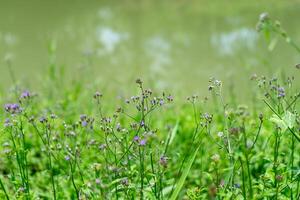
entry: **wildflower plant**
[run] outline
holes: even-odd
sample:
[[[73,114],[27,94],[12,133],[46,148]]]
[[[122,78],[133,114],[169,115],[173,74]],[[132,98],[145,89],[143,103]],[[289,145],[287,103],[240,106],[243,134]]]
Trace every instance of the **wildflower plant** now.
[[[83,91],[84,86],[79,81],[69,88],[65,86],[56,90],[51,84],[59,86],[61,77],[56,69],[55,48],[50,48],[50,73],[47,82],[49,91],[38,93],[16,87],[1,110],[0,141],[0,199],[172,199],[300,199],[300,143],[299,86],[296,75],[273,77],[254,75],[250,78],[256,90],[252,98],[255,105],[255,109],[243,102],[238,103],[238,98],[232,101],[226,96],[228,89],[226,80],[222,81],[215,78],[210,78],[208,88],[209,96],[191,95],[183,104],[168,93],[155,91],[146,88],[146,84],[139,78],[135,83],[135,92],[133,96],[122,96],[113,102],[107,91],[93,93],[89,90]],[[281,27],[265,14],[260,17],[259,31],[280,34],[296,48],[296,46]]]

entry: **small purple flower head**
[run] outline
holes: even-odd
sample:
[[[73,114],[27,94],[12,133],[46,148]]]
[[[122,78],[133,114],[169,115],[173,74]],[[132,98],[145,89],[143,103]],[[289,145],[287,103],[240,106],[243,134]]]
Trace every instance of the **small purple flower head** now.
[[[12,126],[12,124],[9,118],[7,118],[6,120],[5,118],[4,127],[8,127]]]
[[[139,145],[141,146],[145,146],[146,145],[146,141],[147,140],[144,139],[140,140]]]
[[[174,100],[173,96],[169,95],[167,98],[168,101],[171,102]]]
[[[86,127],[88,125],[87,121],[81,121],[81,123],[82,127]]]
[[[43,116],[42,117],[41,116],[39,120],[41,124],[42,122],[43,124],[48,122],[47,118]]]
[[[5,107],[5,111],[12,114],[16,114],[21,112],[22,110],[22,108],[18,105],[20,104],[16,104],[14,103],[12,104],[5,104],[4,109]]]
[[[117,123],[116,128],[116,129],[119,133],[121,131],[121,127],[120,123]]]
[[[139,139],[139,136],[134,136],[133,140],[136,142],[139,141],[140,137]]]
[[[85,121],[87,119],[87,115],[83,114],[80,115],[80,120],[83,121]]]
[[[161,107],[164,103],[164,100],[161,99],[159,102],[159,103]]]
[[[159,161],[160,165],[161,165],[166,168],[168,163],[168,157],[167,157],[163,155],[164,156],[161,156]]]
[[[143,127],[145,126],[145,122],[143,120],[140,122],[140,126]]]
[[[31,97],[31,93],[27,90],[23,91],[20,97],[20,99],[29,99]]]
[[[65,155],[65,160],[68,161],[71,159],[69,155],[67,155],[66,157]]]
[[[211,123],[212,121],[213,116],[212,115],[208,113],[204,113],[202,116],[203,118],[206,122],[207,123]]]
[[[282,87],[278,87],[277,91],[278,93],[278,98],[282,98],[285,97],[285,89]]]

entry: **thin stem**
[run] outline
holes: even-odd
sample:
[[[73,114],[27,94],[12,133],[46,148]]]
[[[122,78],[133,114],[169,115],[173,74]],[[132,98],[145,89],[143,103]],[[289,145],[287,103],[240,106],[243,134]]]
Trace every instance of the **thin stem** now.
[[[9,197],[7,192],[4,186],[1,178],[0,179],[0,185],[5,195],[7,200],[9,200]]]

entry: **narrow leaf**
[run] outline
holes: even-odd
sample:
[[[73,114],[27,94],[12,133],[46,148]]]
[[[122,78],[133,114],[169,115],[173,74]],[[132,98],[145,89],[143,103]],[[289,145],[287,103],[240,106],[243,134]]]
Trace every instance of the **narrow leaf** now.
[[[196,157],[198,151],[201,145],[202,144],[199,144],[188,161],[182,174],[177,184],[176,183],[176,187],[170,198],[170,200],[176,200],[181,190],[188,175],[192,165],[193,164]]]

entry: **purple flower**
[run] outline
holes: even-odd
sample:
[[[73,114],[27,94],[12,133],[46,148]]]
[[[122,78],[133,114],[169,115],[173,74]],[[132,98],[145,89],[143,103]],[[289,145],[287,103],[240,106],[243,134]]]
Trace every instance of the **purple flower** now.
[[[12,103],[14,104],[8,103],[10,104],[5,104],[5,105],[4,107],[6,112],[13,114],[19,113],[23,110],[22,109],[19,105],[19,104]]]
[[[164,103],[164,100],[161,99],[159,102],[159,103],[161,107]]]
[[[141,128],[142,127],[145,125],[144,121],[141,121],[140,124]]]
[[[81,114],[80,116],[80,120],[83,121],[87,119],[87,116],[85,114]]]
[[[121,131],[121,127],[120,123],[117,123],[116,128],[116,129],[119,133]]]
[[[12,126],[11,122],[9,118],[5,119],[4,125],[5,127],[9,127]]]
[[[31,97],[31,95],[29,91],[27,90],[26,90],[23,92],[22,93],[20,97],[22,99],[27,99]]]
[[[139,141],[140,137],[139,139],[139,136],[134,136],[133,140],[136,142]]]
[[[84,128],[85,127],[88,125],[87,121],[82,121],[81,124]]]
[[[46,123],[48,121],[46,117],[42,116],[42,118],[41,116],[39,120],[40,122],[41,123]]]
[[[282,87],[278,87],[277,92],[278,90],[278,98],[282,98],[285,97],[285,89]]]
[[[67,155],[66,157],[65,155],[65,160],[68,161],[71,159],[69,155]]]
[[[146,141],[147,140],[144,139],[140,140],[139,145],[141,146],[145,146],[146,145]]]
[[[173,96],[169,95],[167,98],[168,101],[170,102],[174,100]]]
[[[168,163],[168,157],[167,157],[163,155],[164,156],[161,156],[159,161],[160,165],[161,165],[166,168]]]

